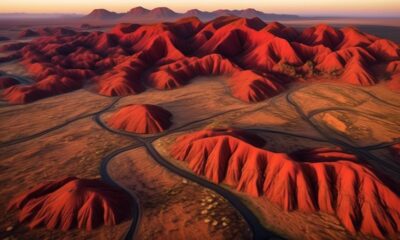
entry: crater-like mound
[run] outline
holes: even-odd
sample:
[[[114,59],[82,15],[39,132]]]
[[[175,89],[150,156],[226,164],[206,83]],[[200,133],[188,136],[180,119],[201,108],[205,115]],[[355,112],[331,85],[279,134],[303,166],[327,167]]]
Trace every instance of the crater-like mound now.
[[[130,132],[141,134],[153,134],[161,132],[167,129],[172,125],[171,120],[172,114],[166,110],[160,107],[154,105],[144,104],[135,104],[122,107],[111,116],[107,121],[110,127]]]
[[[108,96],[123,96],[142,93],[147,85],[159,89],[168,89],[180,87],[188,83],[196,76],[225,75],[236,80],[230,81],[233,95],[246,102],[261,101],[281,91],[291,82],[302,82],[326,79],[357,85],[370,86],[383,81],[381,72],[375,71],[376,67],[393,69],[396,62],[400,61],[400,49],[397,43],[370,35],[353,28],[337,29],[324,24],[308,28],[301,32],[276,22],[267,24],[256,18],[248,19],[231,16],[223,16],[205,23],[196,18],[185,18],[173,22],[150,24],[118,24],[108,32],[93,31],[89,32],[76,32],[71,29],[61,27],[26,30],[20,36],[40,36],[29,42],[21,42],[5,44],[0,47],[1,51],[13,53],[0,57],[0,62],[20,59],[37,83],[51,75],[58,75],[53,84],[65,85],[65,78],[95,84],[99,93]],[[37,99],[71,91],[67,86],[54,87]],[[398,88],[398,79],[392,71],[387,71],[387,87],[394,89]],[[119,15],[105,10],[96,10],[91,15],[95,18],[106,18]],[[169,15],[167,9],[155,9],[152,13]],[[68,75],[72,70],[75,76]],[[134,12],[144,10],[137,8]]]
[[[20,84],[19,83],[19,81],[12,77],[2,76],[0,76],[0,89],[5,89],[14,85]]]
[[[19,209],[19,222],[27,222],[30,228],[44,226],[49,229],[59,229],[66,231],[76,227],[82,229],[91,230],[102,225],[115,225],[126,219],[130,216],[129,201],[129,197],[124,193],[109,186],[98,179],[80,179],[73,177],[69,177],[58,180],[47,182],[39,185],[16,197],[9,204],[8,209]]]
[[[263,197],[269,201],[277,204],[287,211],[296,210],[307,212],[321,211],[335,215],[352,234],[360,231],[364,234],[371,235],[379,238],[396,237],[400,229],[400,197],[394,192],[368,168],[358,163],[355,156],[342,152],[336,149],[329,151],[325,149],[305,150],[290,154],[273,152],[257,147],[247,140],[229,132],[206,130],[180,137],[176,140],[176,144],[172,147],[171,154],[175,159],[187,162],[190,169],[216,183],[224,183],[250,195]]]

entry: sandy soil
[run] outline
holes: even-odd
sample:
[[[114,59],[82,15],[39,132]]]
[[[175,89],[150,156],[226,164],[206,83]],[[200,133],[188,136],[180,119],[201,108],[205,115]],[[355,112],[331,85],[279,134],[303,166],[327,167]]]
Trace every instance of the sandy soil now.
[[[169,128],[172,130],[185,125],[188,123],[212,117],[226,113],[231,113],[233,114],[239,111],[253,111],[267,104],[267,102],[263,102],[254,104],[246,104],[232,97],[225,83],[225,78],[221,77],[211,77],[207,78],[197,78],[192,80],[190,84],[178,89],[163,91],[149,89],[149,90],[138,95],[134,95],[122,98],[115,106],[118,107],[137,103],[144,104],[151,104],[159,106],[169,111],[173,115],[172,119],[173,125]],[[105,119],[108,117],[105,114]]]
[[[193,236],[201,231],[199,235],[202,239],[215,239],[247,239],[251,236],[247,225],[233,207],[222,198],[198,185],[189,182],[165,170],[146,155],[142,152],[133,151],[133,158],[130,150],[124,158],[117,157],[110,168],[118,181],[128,184],[141,199],[144,217],[140,223],[140,236],[149,239],[159,238],[164,239],[168,236]],[[101,158],[109,152],[135,142],[100,129],[90,116],[71,123],[59,129],[29,141],[6,147],[0,148],[1,168],[5,170],[0,176],[1,183],[3,187],[0,193],[4,196],[1,200],[1,210],[5,209],[10,199],[30,186],[46,180],[66,175],[72,175],[84,178],[99,177],[98,171]],[[204,78],[196,80],[191,84],[183,88],[166,92],[152,90],[139,95],[122,98],[109,113],[104,114],[103,120],[118,107],[133,103],[147,103],[158,104],[174,113],[172,130],[190,122],[209,118],[221,113],[221,109],[228,111],[247,108],[252,109],[264,104],[247,105],[231,97],[227,92],[223,78]],[[19,131],[2,128],[4,139],[11,140],[21,136],[28,136],[62,123],[68,119],[98,111],[111,103],[113,99],[96,95],[83,90],[74,92],[38,101],[32,104],[2,107],[1,122],[13,121],[12,129],[20,129]],[[102,227],[92,232],[72,231],[65,233],[58,231],[49,231],[41,228],[30,231],[20,224],[16,223],[15,214],[7,214],[0,220],[1,236],[35,239],[56,238],[65,237],[69,239],[73,238],[96,239],[101,235],[106,239],[112,239],[125,233],[129,225],[129,221],[112,228]],[[206,213],[202,212],[211,204],[215,204]],[[138,166],[132,159],[140,159]],[[143,172],[137,175],[136,167]],[[157,186],[163,182],[162,188]],[[166,203],[158,203],[167,199]],[[231,112],[230,117],[236,113]],[[203,89],[207,89],[206,95]],[[42,164],[38,167],[38,161]]]
[[[33,140],[4,148],[0,148],[0,182],[1,186],[0,191],[0,211],[5,213],[7,204],[12,197],[35,185],[47,180],[51,180],[70,175],[85,178],[98,178],[100,161],[104,155],[113,150],[132,143],[132,141],[125,138],[114,135],[103,130],[93,122],[91,118],[86,118],[73,123],[70,125]],[[59,239],[63,238],[70,239],[114,239],[118,236],[122,236],[130,224],[129,220],[121,224],[114,227],[104,227],[91,232],[79,231],[75,230],[66,232],[56,231],[51,231],[41,228],[29,231],[25,226],[17,223],[15,213],[1,214],[0,221],[0,239],[7,236],[10,239]],[[34,116],[33,112],[28,116]]]
[[[347,85],[343,86],[325,83],[326,84],[312,84],[293,92],[293,97],[307,115],[313,111],[334,108],[348,108],[355,109],[365,115],[361,117],[357,113],[351,114],[344,113],[349,121],[344,123],[333,122],[315,117],[315,122],[323,128],[323,136],[305,121],[301,117],[287,101],[284,94],[267,101],[263,108],[253,112],[237,111],[235,117],[230,117],[231,114],[223,115],[224,121],[219,117],[205,123],[195,129],[191,128],[190,131],[207,128],[211,126],[216,127],[234,126],[243,129],[260,129],[254,131],[266,140],[266,148],[273,151],[286,152],[313,147],[330,147],[334,146],[326,140],[325,134],[334,138],[343,138],[355,146],[361,146],[367,144],[378,144],[384,142],[388,142],[400,137],[398,126],[400,108],[389,104],[398,102],[398,95],[383,91],[381,86],[366,88],[355,87]],[[306,214],[299,211],[287,212],[283,211],[277,206],[262,198],[249,197],[232,189],[230,190],[242,198],[258,215],[267,228],[291,239],[365,239],[370,237],[359,235],[353,236],[349,234],[335,217],[322,213]],[[170,158],[169,151],[177,136],[188,132],[184,131],[161,138],[154,143],[157,150],[167,159],[177,166],[190,171],[185,163]],[[376,166],[383,166],[393,161],[393,156],[383,150],[369,151],[382,160]],[[328,127],[339,128],[344,124],[343,134],[336,136],[332,131],[326,131]],[[316,138],[315,140],[284,135],[290,133]],[[365,129],[371,134],[358,138],[355,136],[364,136],[354,129]],[[368,92],[373,93],[388,104],[370,96]],[[284,133],[282,134],[261,131],[260,128]],[[378,171],[385,172],[388,168],[377,168]],[[352,127],[346,126],[351,121]],[[396,173],[388,175],[395,177]],[[303,224],[295,224],[299,222]]]
[[[198,185],[175,175],[165,169],[159,165],[149,156],[144,148],[138,148],[122,154],[113,159],[109,166],[110,176],[137,194],[142,208],[141,221],[137,237],[141,239],[237,239],[251,239],[251,233],[246,224],[234,208],[223,198],[208,190],[204,189]]]
[[[96,112],[110,105],[115,99],[94,94],[84,90],[79,90],[77,91],[41,100],[30,104],[9,106],[4,106],[0,108],[0,121],[7,124],[0,124],[0,143],[34,134],[55,126],[62,124],[67,121],[79,117]]]

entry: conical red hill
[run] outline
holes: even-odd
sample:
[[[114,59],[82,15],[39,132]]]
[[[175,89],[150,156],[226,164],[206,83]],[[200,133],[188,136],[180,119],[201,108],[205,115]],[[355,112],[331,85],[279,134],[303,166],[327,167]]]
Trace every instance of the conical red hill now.
[[[242,138],[229,132],[207,130],[186,135],[177,139],[176,144],[172,147],[171,154],[176,159],[188,162],[188,167],[197,174],[202,175],[216,183],[222,182],[250,195],[264,197],[269,201],[277,204],[285,210],[298,210],[306,212],[313,212],[320,211],[336,215],[346,229],[354,234],[359,231],[365,234],[380,238],[390,237],[395,239],[400,229],[400,197],[394,192],[368,168],[358,164],[355,157],[335,149],[330,152],[325,149],[298,152],[294,154],[277,153],[256,147]]]
[[[129,196],[107,185],[98,179],[80,179],[73,177],[68,177],[63,179],[48,182],[41,184],[18,196],[10,202],[8,209],[20,209],[19,218],[19,222],[27,222],[30,228],[44,226],[49,229],[59,229],[66,231],[77,227],[81,229],[91,230],[102,225],[116,225],[130,216],[129,201]]]
[[[160,107],[153,105],[144,104],[140,105],[129,105],[121,108],[110,117],[106,122],[113,128],[135,133],[142,134],[153,134],[161,132],[169,128],[171,124],[170,118],[172,117],[172,114],[166,110]]]

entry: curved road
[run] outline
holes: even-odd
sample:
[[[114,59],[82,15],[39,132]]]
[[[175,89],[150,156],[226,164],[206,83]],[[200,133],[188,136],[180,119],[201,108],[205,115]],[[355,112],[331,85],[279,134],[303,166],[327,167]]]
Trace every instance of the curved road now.
[[[388,162],[382,161],[374,155],[367,151],[370,146],[363,148],[358,148],[351,145],[339,139],[331,137],[322,130],[319,125],[313,122],[311,118],[304,112],[300,105],[293,98],[292,94],[299,89],[293,89],[289,91],[286,95],[286,99],[289,104],[294,108],[301,118],[314,128],[317,132],[331,143],[351,152],[358,156],[360,161],[364,161],[368,164],[374,167],[374,169],[380,169],[385,168],[385,172],[394,174],[392,176],[400,176],[400,168],[396,164]],[[398,193],[400,192],[400,188],[393,183],[389,182],[390,187],[394,192]],[[391,143],[382,143],[380,145],[384,146]],[[394,144],[398,141],[395,141],[390,144]],[[377,147],[372,149],[378,149]]]
[[[17,144],[31,140],[38,137],[42,136],[51,132],[62,128],[72,123],[77,121],[97,114],[101,114],[107,111],[113,107],[113,106],[122,98],[118,97],[110,104],[104,108],[96,112],[82,115],[75,118],[69,119],[63,123],[58,125],[42,131],[31,135],[11,140],[6,142],[0,143],[0,148],[11,146]]]
[[[141,216],[140,213],[140,204],[139,200],[135,195],[135,194],[128,189],[121,185],[115,182],[108,173],[107,168],[109,162],[116,156],[122,153],[136,148],[142,145],[136,143],[116,150],[110,153],[103,157],[101,161],[100,170],[100,174],[103,181],[112,186],[120,190],[129,194],[131,199],[130,198],[131,206],[131,218],[132,216],[131,224],[128,230],[123,238],[125,240],[130,240],[134,238],[137,232],[138,222],[139,224]]]
[[[229,201],[242,215],[252,230],[254,239],[266,239],[271,238],[278,239],[282,238],[272,232],[264,228],[257,217],[250,210],[238,197],[230,192],[230,191],[193,174],[176,167],[168,161],[163,158],[152,145],[154,141],[161,137],[174,132],[230,112],[236,111],[241,109],[235,109],[220,113],[213,116],[188,123],[179,127],[155,136],[145,137],[138,135],[112,129],[107,126],[101,119],[101,115],[111,109],[122,98],[118,97],[112,103],[98,112],[87,114],[68,120],[64,123],[32,135],[8,141],[0,144],[0,148],[31,140],[63,127],[71,123],[87,117],[92,116],[95,122],[102,128],[115,134],[129,137],[137,141],[136,143],[116,150],[105,156],[101,161],[100,172],[102,179],[109,184],[126,192],[131,196],[131,200],[132,222],[128,231],[123,238],[127,240],[135,237],[140,219],[140,206],[138,198],[128,189],[120,185],[111,178],[107,171],[108,163],[116,156],[124,152],[140,147],[145,147],[154,160],[159,164],[178,175],[197,183],[218,193]],[[260,131],[285,135],[288,136],[303,138],[315,141],[326,142],[342,147],[376,162],[376,157],[365,151],[367,150],[384,148],[397,142],[383,143],[365,147],[354,147],[342,141],[327,135],[311,120],[312,116],[307,116],[303,111],[300,106],[292,97],[293,92],[299,90],[299,88],[290,90],[286,95],[286,100],[294,108],[301,118],[315,128],[324,139],[289,133],[272,129],[249,128],[244,130],[253,131]],[[370,96],[379,101],[386,103],[387,102],[367,92]],[[398,105],[388,104],[396,107]]]
[[[127,136],[139,142],[141,146],[145,147],[147,151],[157,163],[174,173],[184,178],[188,179],[216,192],[226,199],[239,211],[251,229],[253,234],[253,239],[261,240],[268,239],[283,239],[283,238],[268,230],[261,224],[259,220],[249,208],[236,196],[228,190],[220,186],[206,180],[198,176],[177,167],[162,157],[152,145],[153,141],[165,135],[160,135],[156,137],[148,138],[143,138],[135,134],[115,130],[107,126],[101,119],[101,114],[96,114],[93,118],[99,126],[112,133]],[[225,113],[221,113],[210,117],[189,123],[174,129],[173,131],[168,131],[170,133],[199,122],[205,121]],[[118,152],[120,153],[133,149],[128,147],[127,149]],[[106,170],[106,163],[105,166],[101,168]],[[131,233],[126,235],[131,236]],[[118,184],[114,182],[113,185]],[[138,226],[137,222],[135,226]]]

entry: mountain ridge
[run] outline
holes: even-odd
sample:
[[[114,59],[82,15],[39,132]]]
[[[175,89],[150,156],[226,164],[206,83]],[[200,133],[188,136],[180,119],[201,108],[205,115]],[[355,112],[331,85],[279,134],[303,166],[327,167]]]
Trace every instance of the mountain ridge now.
[[[252,8],[242,9],[240,10],[236,9],[232,10],[228,9],[220,9],[213,11],[203,11],[199,9],[191,9],[183,13],[179,13],[174,11],[169,8],[165,7],[158,7],[150,10],[140,6],[133,8],[126,12],[122,13],[117,13],[104,9],[95,9],[90,13],[82,18],[92,20],[119,19],[123,20],[142,19],[176,19],[178,18],[195,16],[203,20],[206,19],[212,19],[217,17],[230,15],[240,17],[244,17],[248,18],[257,17],[264,20],[298,19],[301,17],[297,15],[266,13]]]

